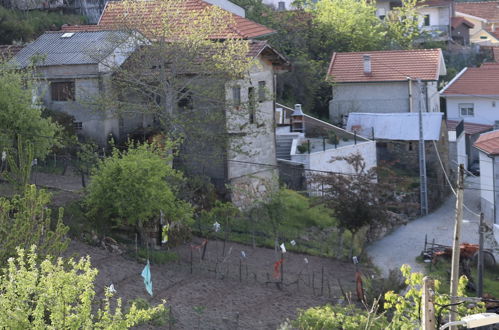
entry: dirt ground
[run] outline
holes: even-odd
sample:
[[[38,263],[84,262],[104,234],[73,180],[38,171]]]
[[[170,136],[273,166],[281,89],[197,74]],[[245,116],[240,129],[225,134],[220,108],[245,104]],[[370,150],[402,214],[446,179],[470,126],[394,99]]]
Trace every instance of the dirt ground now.
[[[76,240],[72,242],[67,255],[76,256],[91,255],[92,265],[100,270],[96,283],[96,290],[100,296],[104,288],[112,283],[117,291],[117,295],[126,301],[139,297],[147,299],[153,305],[165,299],[172,311],[175,322],[161,328],[185,329],[274,329],[288,318],[294,318],[297,310],[330,302],[335,303],[343,296],[338,284],[338,279],[344,291],[352,291],[354,287],[355,266],[351,264],[325,258],[285,252],[283,265],[284,282],[282,286],[275,283],[280,281],[280,274],[274,274],[274,263],[281,258],[273,249],[253,248],[241,244],[227,243],[225,256],[222,256],[223,241],[212,241],[208,243],[204,260],[201,260],[202,250],[202,239],[196,239],[192,242],[178,247],[176,251],[181,257],[179,261],[161,265],[151,265],[154,297],[150,297],[146,291],[140,274],[144,266],[144,262],[138,262],[129,257],[112,253],[99,247],[92,247]],[[148,326],[140,328],[151,329],[155,327]],[[192,252],[192,275],[191,272],[191,250]],[[242,250],[247,257],[242,257]]]

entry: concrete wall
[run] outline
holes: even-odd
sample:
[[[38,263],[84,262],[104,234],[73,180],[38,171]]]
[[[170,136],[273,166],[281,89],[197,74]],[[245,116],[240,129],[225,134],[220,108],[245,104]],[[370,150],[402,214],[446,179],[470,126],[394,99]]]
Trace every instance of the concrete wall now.
[[[494,193],[492,185],[494,181],[494,158],[490,158],[484,152],[479,152],[480,166],[480,184],[482,188],[480,192],[481,198],[481,210],[484,214],[485,220],[490,223],[494,221],[495,208],[494,207]]]
[[[379,82],[377,83],[339,83],[333,87],[333,97],[329,104],[330,120],[334,123],[341,123],[343,116],[351,112],[384,113],[398,113],[410,111],[409,100],[409,82]],[[440,108],[436,82],[428,82],[427,87],[427,92],[429,99],[428,111],[439,112]],[[417,84],[412,82],[412,111],[418,111],[419,104]]]
[[[446,97],[447,111],[447,118],[453,120],[460,120],[464,119],[465,122],[494,125],[496,120],[499,120],[499,96],[495,98],[463,97],[450,97]],[[474,116],[461,116],[459,109],[459,103],[470,103],[474,104]]]

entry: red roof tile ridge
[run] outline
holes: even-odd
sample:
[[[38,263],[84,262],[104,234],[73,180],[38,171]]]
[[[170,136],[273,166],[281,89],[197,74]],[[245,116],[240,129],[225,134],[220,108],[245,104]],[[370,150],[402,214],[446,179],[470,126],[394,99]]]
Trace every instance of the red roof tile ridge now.
[[[363,54],[382,53],[391,53],[402,52],[409,53],[413,52],[432,51],[441,51],[441,49],[439,48],[424,48],[420,49],[416,49],[398,50],[376,50],[366,51],[346,52],[334,52],[337,54]]]

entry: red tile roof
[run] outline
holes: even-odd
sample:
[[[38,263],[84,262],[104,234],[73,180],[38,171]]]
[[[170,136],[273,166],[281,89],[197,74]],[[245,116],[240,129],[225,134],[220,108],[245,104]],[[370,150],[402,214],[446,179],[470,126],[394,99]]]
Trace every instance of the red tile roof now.
[[[471,22],[467,20],[463,17],[452,17],[451,20],[451,25],[454,29],[458,27],[462,24],[468,26],[469,28],[473,28],[475,25]]]
[[[130,12],[123,2],[108,2],[102,14],[98,24],[100,26],[113,27],[115,28],[126,24],[134,26],[139,26],[139,30],[155,29],[162,28],[162,22],[166,18],[165,13],[161,11],[161,0],[144,1],[139,1],[137,6]],[[233,24],[229,24],[225,21],[220,23],[220,30],[211,37],[215,39],[238,38],[253,38],[275,33],[275,31],[243,17],[227,12],[233,18]],[[205,13],[202,12],[213,5],[201,0],[183,0],[172,6],[172,10],[178,11],[171,16],[179,14],[179,24],[185,24],[181,19],[188,19],[194,15],[201,18]],[[146,34],[149,31],[140,31]],[[145,26],[140,28],[141,24]],[[179,30],[182,30],[180,25]]]
[[[499,47],[492,47],[493,60],[496,62],[499,62]]]
[[[499,63],[484,63],[480,68],[466,68],[462,71],[443,89],[441,94],[445,96],[454,95],[499,95]]]
[[[485,132],[490,130],[494,127],[492,125],[478,124],[474,123],[470,123],[464,122],[464,130],[466,134],[473,135],[479,133]],[[447,120],[447,128],[450,132],[451,131],[455,130],[460,121],[455,120]]]
[[[474,145],[477,148],[481,150],[490,155],[498,155],[499,153],[499,130],[498,130],[482,134],[477,140]]]
[[[480,2],[455,2],[455,11],[458,12],[477,17],[482,18],[489,21],[499,21],[499,1],[482,1]]]
[[[408,76],[414,79],[429,80],[438,80],[441,65],[444,65],[442,54],[440,49],[417,49],[415,50],[377,51],[365,52],[333,53],[328,72],[328,76],[332,78],[334,82],[368,82],[391,81],[406,81]],[[371,59],[371,67],[372,73],[369,75],[364,74],[363,59],[363,55],[370,55]]]

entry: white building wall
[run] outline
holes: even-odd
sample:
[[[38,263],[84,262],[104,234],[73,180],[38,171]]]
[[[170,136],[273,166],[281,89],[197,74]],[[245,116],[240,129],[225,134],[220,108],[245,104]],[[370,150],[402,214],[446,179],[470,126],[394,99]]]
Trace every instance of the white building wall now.
[[[456,142],[457,146],[457,160],[458,164],[463,164],[465,169],[467,170],[468,166],[468,157],[466,153],[466,140],[464,132],[457,140]],[[451,167],[455,167],[455,164],[450,164]]]
[[[262,2],[267,5],[274,7],[276,9],[280,8],[279,7],[279,2],[283,2],[285,7],[284,9],[287,10],[293,10],[297,8],[294,6],[293,5],[294,0],[263,0]]]
[[[474,97],[453,97],[447,96],[446,98],[448,119],[455,120],[460,120],[462,119],[466,122],[493,125],[499,120],[499,97],[482,98]],[[474,106],[474,116],[464,116],[460,115],[459,106],[462,103],[472,103]]]
[[[409,90],[409,81],[405,82],[388,82],[366,83],[339,83],[333,87],[333,97],[329,104],[330,120],[335,123],[341,122],[343,116],[351,112],[382,113],[401,113],[410,111]],[[436,81],[427,82],[428,106],[428,111],[433,112],[439,112],[440,110],[438,89]],[[412,111],[417,112],[419,108],[419,98],[418,87],[415,82],[411,82],[412,98]],[[426,102],[425,97],[423,97],[423,105],[425,108]]]
[[[493,220],[494,216],[494,194],[492,184],[494,182],[493,165],[493,159],[489,157],[483,152],[479,152],[480,166],[480,178],[481,192],[481,210],[484,214],[485,219],[489,221]]]

